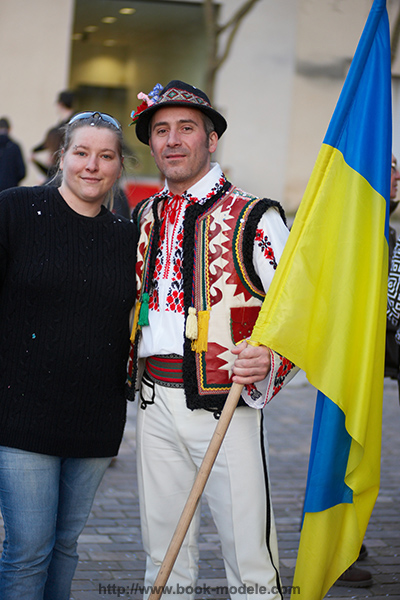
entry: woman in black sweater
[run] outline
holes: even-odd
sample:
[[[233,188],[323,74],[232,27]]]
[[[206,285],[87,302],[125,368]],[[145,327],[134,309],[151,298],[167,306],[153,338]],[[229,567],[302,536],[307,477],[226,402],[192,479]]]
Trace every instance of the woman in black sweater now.
[[[118,452],[126,418],[125,383],[129,344],[129,315],[134,303],[137,232],[135,223],[113,215],[104,205],[122,171],[122,134],[120,124],[108,115],[97,113],[79,113],[66,126],[65,144],[60,161],[62,180],[60,187],[51,186],[11,189],[0,194],[0,503],[6,534],[0,566],[0,599],[9,600],[68,600],[77,560],[77,540],[87,520],[96,490],[111,459]]]

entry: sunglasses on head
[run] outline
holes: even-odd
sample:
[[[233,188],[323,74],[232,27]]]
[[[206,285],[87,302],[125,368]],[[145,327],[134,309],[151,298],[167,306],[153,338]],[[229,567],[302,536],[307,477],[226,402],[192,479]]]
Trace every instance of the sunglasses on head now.
[[[120,124],[115,118],[110,115],[106,113],[102,113],[98,111],[87,111],[85,112],[79,113],[73,116],[67,124],[70,125],[77,121],[91,118],[96,119],[100,119],[106,122],[111,124],[119,130],[123,130]]]

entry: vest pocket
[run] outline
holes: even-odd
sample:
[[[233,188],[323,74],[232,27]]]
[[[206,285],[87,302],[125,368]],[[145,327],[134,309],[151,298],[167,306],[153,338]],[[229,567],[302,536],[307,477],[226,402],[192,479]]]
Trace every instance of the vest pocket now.
[[[245,307],[234,307],[230,309],[230,320],[231,336],[232,340],[235,345],[244,340],[250,337],[258,316],[260,310],[260,306],[249,306]]]

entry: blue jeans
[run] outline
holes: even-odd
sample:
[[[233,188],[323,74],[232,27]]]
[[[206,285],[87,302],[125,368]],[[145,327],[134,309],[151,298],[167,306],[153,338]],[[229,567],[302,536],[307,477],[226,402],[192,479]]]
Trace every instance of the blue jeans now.
[[[61,458],[0,446],[0,506],[4,521],[5,537],[0,564],[0,600],[69,600],[71,584],[78,560],[77,540],[84,527],[90,512],[95,493],[112,458]]]

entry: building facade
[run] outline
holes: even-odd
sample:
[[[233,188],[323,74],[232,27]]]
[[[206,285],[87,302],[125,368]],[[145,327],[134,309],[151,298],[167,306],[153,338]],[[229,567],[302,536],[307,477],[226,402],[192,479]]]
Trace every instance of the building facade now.
[[[54,102],[59,91],[68,88],[76,91],[78,109],[100,110],[114,114],[122,122],[129,152],[134,158],[129,165],[127,176],[134,181],[146,178],[157,180],[158,176],[147,148],[136,141],[133,128],[129,128],[130,112],[138,105],[137,92],[148,92],[157,81],[163,84],[176,77],[203,88],[207,61],[207,42],[201,1],[149,0],[39,0],[31,3],[21,0],[2,0],[0,7],[0,50],[2,69],[0,81],[0,116],[8,116],[13,126],[12,134],[22,145],[30,170],[24,183],[30,186],[41,182],[40,175],[29,161],[30,151],[43,137],[45,131],[58,120]],[[229,126],[220,143],[216,158],[236,184],[254,194],[280,200],[288,213],[294,213],[299,204],[339,95],[350,63],[373,0],[259,0],[241,23],[229,55],[219,72],[215,89],[214,104],[225,114]],[[393,64],[394,152],[400,154],[400,137],[397,133],[400,96],[398,89],[399,60]],[[221,0],[215,5],[220,23],[226,23],[245,0]],[[387,4],[391,25],[400,9],[400,0],[388,0]]]

